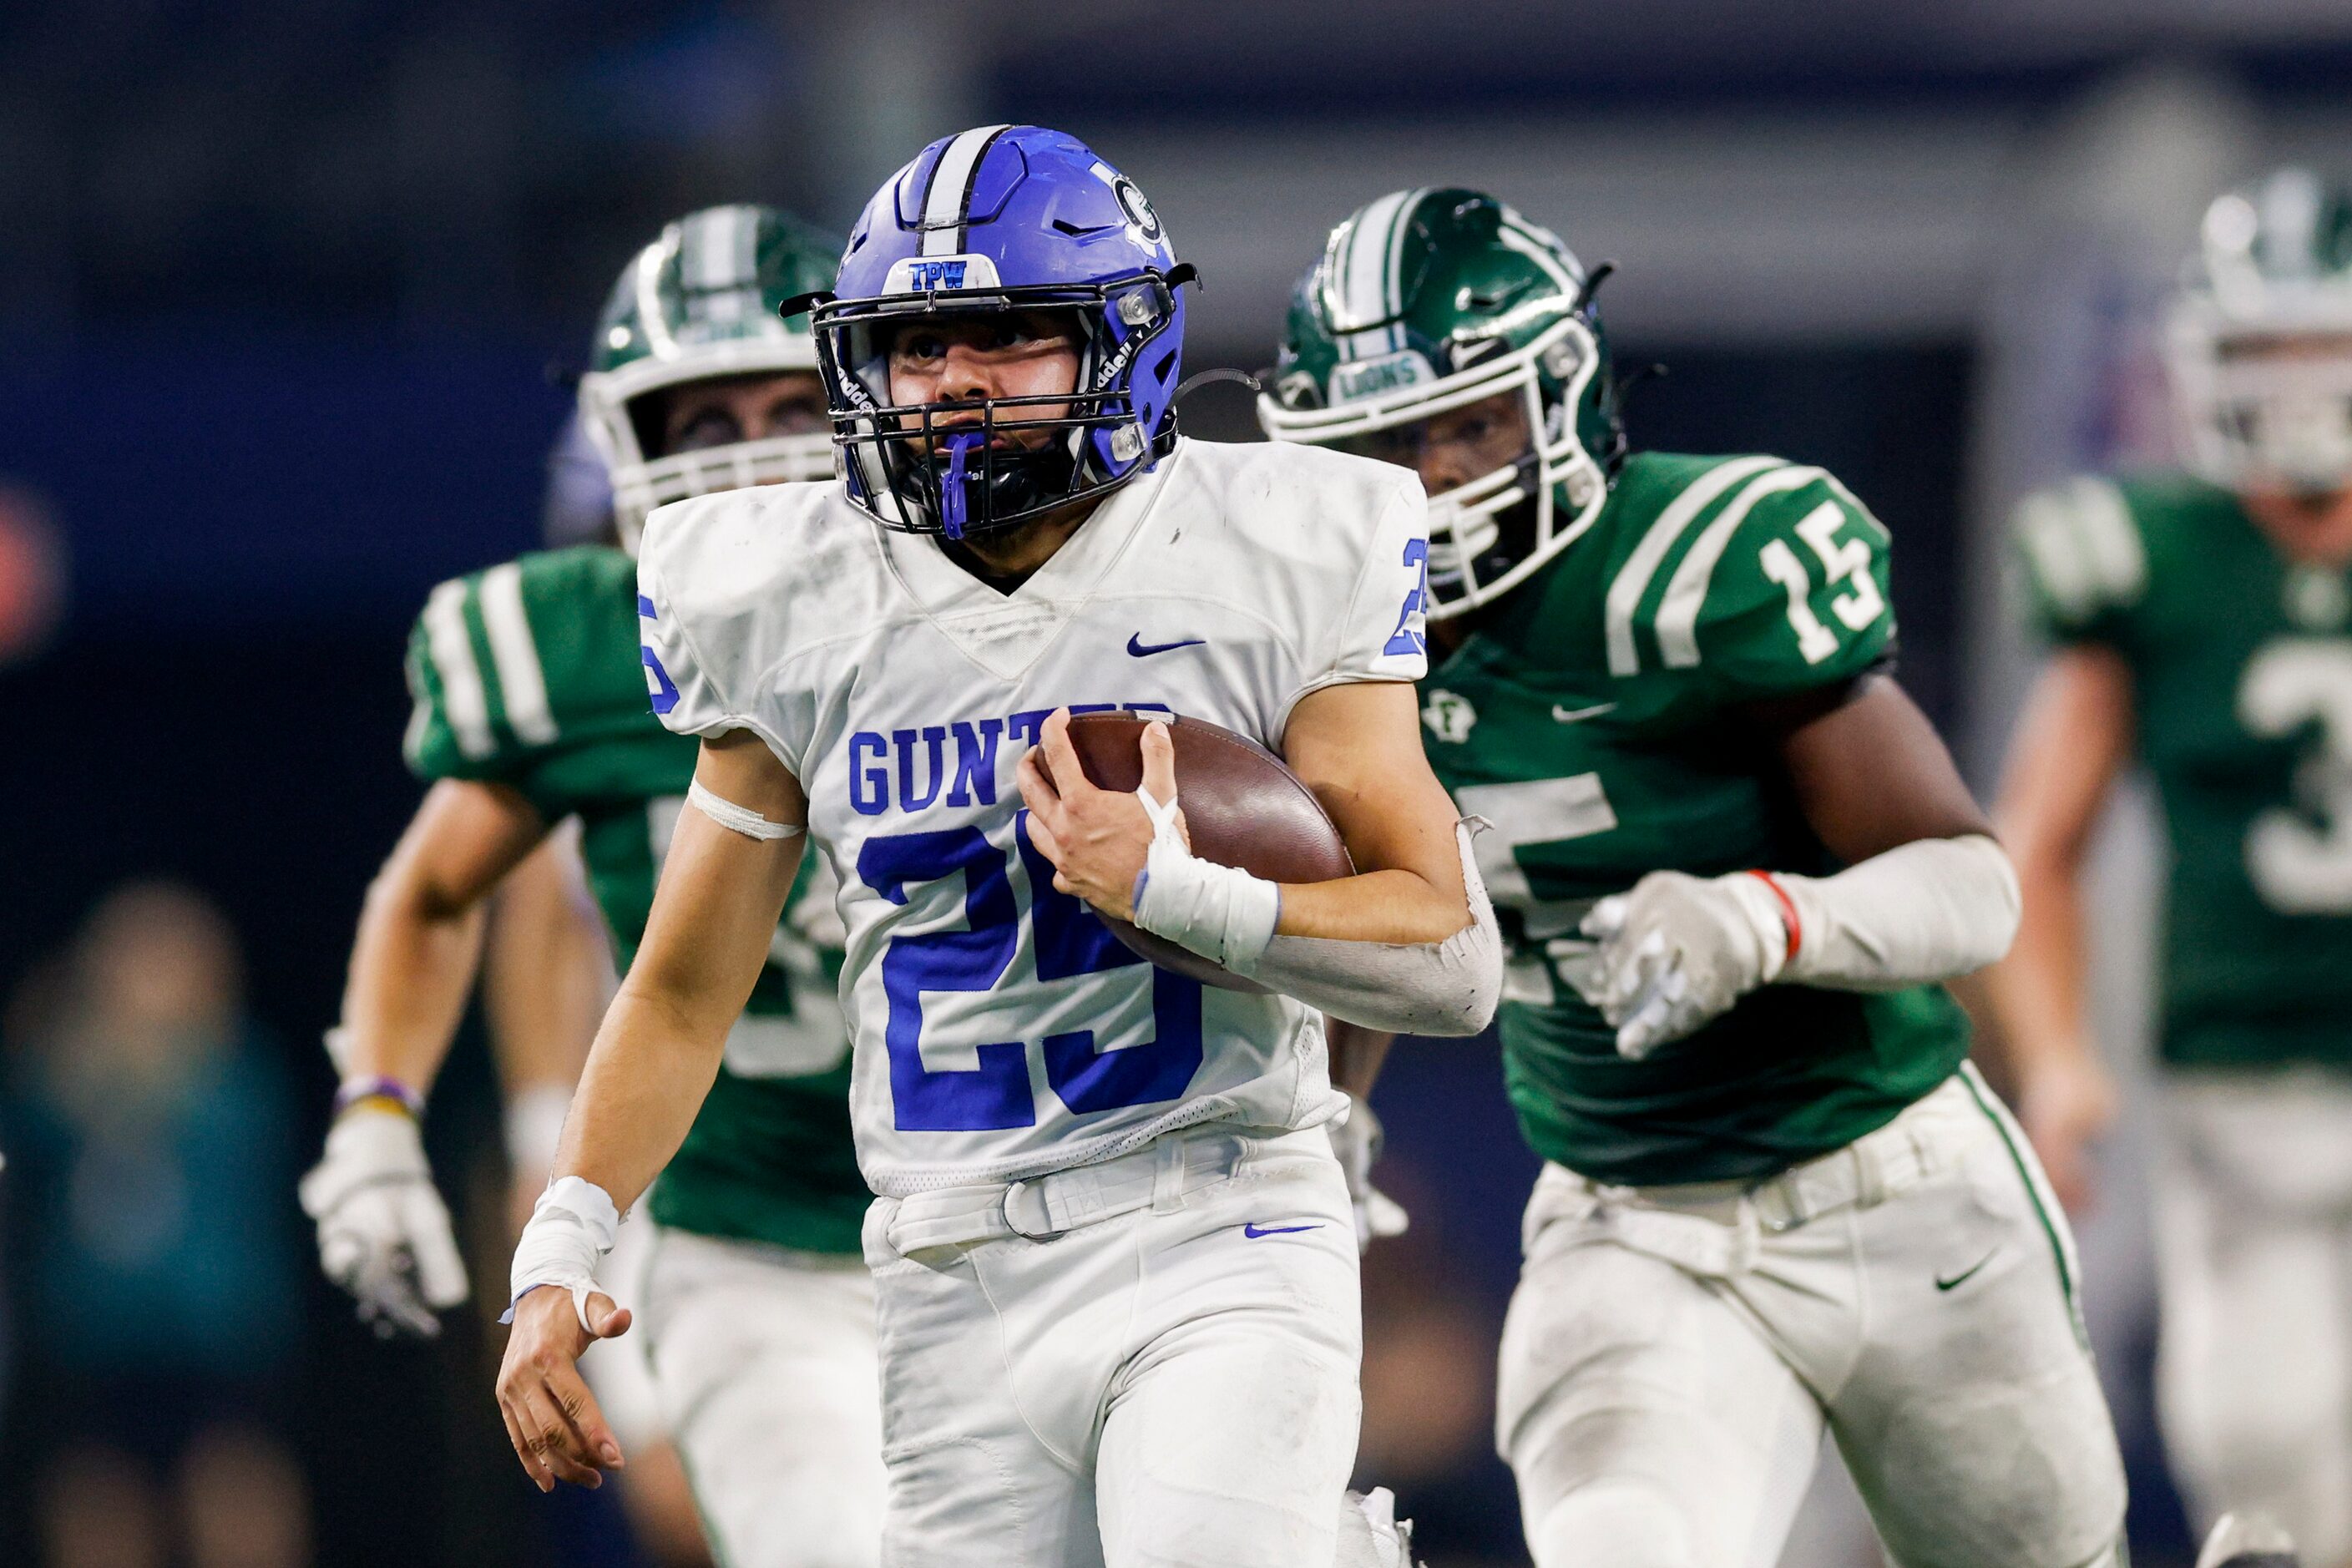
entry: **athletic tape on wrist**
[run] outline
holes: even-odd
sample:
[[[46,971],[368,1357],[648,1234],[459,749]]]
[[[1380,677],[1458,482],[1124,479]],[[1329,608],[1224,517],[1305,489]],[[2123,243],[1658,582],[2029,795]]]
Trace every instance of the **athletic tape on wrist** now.
[[[500,1321],[511,1323],[515,1306],[531,1289],[549,1285],[568,1290],[583,1331],[594,1332],[586,1317],[586,1297],[595,1287],[594,1271],[602,1258],[613,1249],[621,1216],[606,1190],[574,1174],[556,1178],[541,1194],[518,1242],[510,1273],[509,1304]]]
[[[1192,854],[1179,830],[1177,802],[1159,803],[1146,789],[1135,792],[1155,830],[1144,869],[1136,881],[1133,923],[1243,976],[1252,973],[1274,935],[1279,919],[1280,899],[1278,885],[1238,868],[1221,866]]]
[[[801,834],[804,829],[799,825],[774,822],[756,812],[722,799],[695,781],[689,784],[688,800],[706,816],[721,826],[752,839],[763,841],[782,840]]]

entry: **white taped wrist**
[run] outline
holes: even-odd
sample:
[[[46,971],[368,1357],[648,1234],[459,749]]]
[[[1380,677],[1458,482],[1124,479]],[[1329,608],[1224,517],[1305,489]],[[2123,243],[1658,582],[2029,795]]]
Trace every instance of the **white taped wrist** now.
[[[514,1305],[529,1291],[544,1285],[563,1289],[572,1295],[583,1329],[593,1333],[585,1317],[585,1304],[598,1263],[613,1247],[622,1217],[606,1190],[576,1175],[554,1179],[541,1196],[518,1242],[510,1273],[509,1303],[505,1321],[511,1321]]]
[[[1797,914],[1796,938],[1778,977],[1781,982],[1864,992],[1893,990],[1957,977],[1994,963],[2006,953],[2018,926],[2022,903],[2015,872],[2004,851],[1991,837],[1979,834],[1950,838],[1921,839],[1892,848],[1830,877],[1818,879],[1775,873],[1774,881],[1787,895]]]
[[[799,825],[775,822],[756,812],[734,804],[718,796],[696,781],[689,784],[687,800],[706,816],[721,826],[745,837],[762,841],[781,840],[801,834],[804,828]]]
[[[1244,976],[1252,974],[1273,936],[1279,918],[1280,896],[1276,884],[1237,868],[1220,866],[1192,854],[1178,828],[1176,802],[1162,805],[1141,788],[1135,792],[1155,829],[1134,899],[1134,924]]]

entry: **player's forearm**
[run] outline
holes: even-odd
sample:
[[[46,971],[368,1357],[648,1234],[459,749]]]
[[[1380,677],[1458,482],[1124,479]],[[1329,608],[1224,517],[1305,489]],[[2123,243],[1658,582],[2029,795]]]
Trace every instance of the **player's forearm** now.
[[[2091,1052],[2084,1015],[2084,929],[2079,883],[2071,869],[2031,862],[2021,868],[2025,913],[2011,953],[1987,973],[1988,989],[2014,1068],[2021,1076],[2042,1066],[2066,1065]]]
[[[346,1078],[390,1078],[421,1094],[430,1087],[448,1052],[479,962],[485,913],[479,901],[456,906],[436,899],[395,860],[369,890],[356,937],[342,1010],[343,1053],[340,1066]]]
[[[1331,1018],[1385,1033],[1458,1037],[1478,1034],[1491,1019],[1499,1001],[1503,963],[1499,934],[1492,908],[1474,863],[1467,824],[1454,830],[1457,877],[1470,918],[1441,941],[1402,942],[1276,934],[1255,948],[1215,943],[1226,965],[1319,1009]]]
[[[604,1189],[622,1212],[634,1204],[681,1144],[714,1080],[724,1051],[727,1024],[711,1025],[708,1009],[625,983],[612,1004],[581,1077],[554,1162],[555,1174],[577,1176]]]
[[[568,1116],[554,1170],[559,1176],[577,1176],[604,1189],[621,1210],[633,1202],[682,1142],[718,1071],[729,1030],[751,996],[797,869],[804,840],[798,836],[762,841],[721,826],[701,809],[681,813],[639,952],[599,1030]]]
[[[508,1154],[516,1174],[535,1188],[551,1168],[571,1097],[613,986],[603,922],[575,879],[572,834],[560,831],[509,874],[497,897],[486,942],[482,989],[490,1043],[504,1091]]]
[[[2068,1066],[2091,1053],[2082,1002],[2086,968],[2082,898],[2090,841],[2111,786],[2129,757],[2134,729],[2132,684],[2128,668],[2114,650],[2089,645],[2063,649],[2053,657],[2035,687],[2015,736],[1996,815],[2017,867],[2023,896],[2023,917],[2014,951],[1987,976],[2010,1050],[2021,1072],[2045,1063]]]
[[[1461,931],[1473,919],[1458,877],[1444,887],[1418,871],[1392,869],[1374,871],[1328,882],[1282,885],[1276,933],[1282,936],[1383,943],[1439,943]]]
[[[1335,1086],[1360,1100],[1370,1092],[1395,1037],[1394,1034],[1334,1019],[1327,1022],[1327,1037],[1330,1061],[1330,1077]]]
[[[1895,847],[1826,879],[1779,874],[1755,880],[1773,897],[1785,948],[1777,977],[1783,982],[1863,992],[1883,991],[1948,980],[1993,963],[2009,949],[2018,929],[2020,900],[2016,875],[2000,845],[1984,834],[1925,839]]]

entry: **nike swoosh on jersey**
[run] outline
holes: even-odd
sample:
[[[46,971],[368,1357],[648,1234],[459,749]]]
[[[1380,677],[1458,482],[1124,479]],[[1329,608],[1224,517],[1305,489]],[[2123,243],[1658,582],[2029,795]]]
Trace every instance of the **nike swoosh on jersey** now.
[[[1939,1274],[1935,1280],[1936,1288],[1940,1291],[1949,1291],[1974,1276],[1985,1267],[2000,1249],[1997,1247],[1967,1268],[1948,1277]]]
[[[1203,645],[1206,639],[1199,638],[1183,639],[1158,645],[1146,645],[1141,642],[1139,633],[1131,634],[1126,651],[1132,657],[1143,658],[1187,647]]]
[[[1323,1227],[1318,1224],[1308,1224],[1290,1226],[1261,1226],[1253,1223],[1244,1225],[1244,1237],[1253,1238],[1309,1231]]]
[[[1553,705],[1551,712],[1555,721],[1561,723],[1572,723],[1604,714],[1612,710],[1619,704],[1611,701],[1574,710],[1566,709],[1557,704]]]

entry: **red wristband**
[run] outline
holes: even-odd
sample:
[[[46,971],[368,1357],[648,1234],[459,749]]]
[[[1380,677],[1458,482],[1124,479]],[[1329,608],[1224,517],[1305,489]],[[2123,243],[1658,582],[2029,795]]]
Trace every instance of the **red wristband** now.
[[[1801,949],[1802,937],[1801,919],[1792,900],[1770,872],[1759,868],[1751,868],[1748,873],[1761,881],[1772,893],[1779,906],[1785,939],[1784,964],[1794,958]]]

